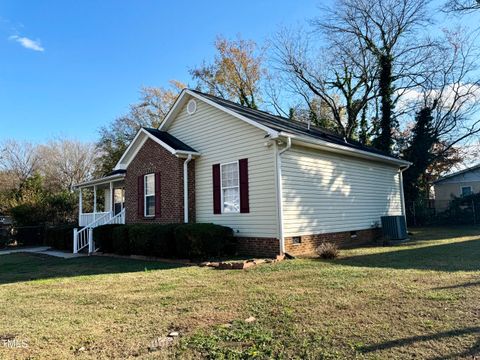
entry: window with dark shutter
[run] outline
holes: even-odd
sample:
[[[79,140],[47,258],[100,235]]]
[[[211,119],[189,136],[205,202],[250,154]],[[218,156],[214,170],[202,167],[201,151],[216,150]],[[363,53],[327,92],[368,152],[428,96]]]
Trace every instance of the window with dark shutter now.
[[[137,207],[138,217],[143,217],[144,215],[144,177],[145,176],[142,175],[138,176],[137,190]]]
[[[248,159],[240,159],[239,162],[239,171],[240,193],[240,213],[249,213],[249,190],[248,167]]]
[[[155,173],[155,217],[160,217],[161,215],[161,175],[159,172]]]
[[[221,194],[220,173],[220,164],[214,164],[212,167],[212,172],[213,194],[213,210],[214,214],[221,214]]]

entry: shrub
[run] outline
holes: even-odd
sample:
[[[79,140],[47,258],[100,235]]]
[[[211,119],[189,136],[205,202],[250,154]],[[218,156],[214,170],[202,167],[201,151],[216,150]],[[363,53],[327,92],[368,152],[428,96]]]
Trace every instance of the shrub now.
[[[205,223],[207,224],[187,224],[179,226],[174,230],[177,254],[180,257],[194,259],[199,259],[209,257],[214,257],[218,256],[231,255],[233,238],[233,230],[227,227],[213,224]]]
[[[130,253],[138,255],[151,255],[151,246],[154,235],[155,229],[159,226],[152,224],[139,224],[128,226],[128,236],[130,244]]]
[[[154,227],[153,236],[151,240],[151,250],[153,255],[155,256],[168,258],[177,256],[175,236],[175,229],[179,227],[179,224],[168,224],[164,225],[150,225]]]
[[[60,250],[64,250],[73,251],[73,229],[77,226],[73,225],[63,225],[61,226],[47,227],[45,236],[47,245]]]
[[[333,243],[327,242],[323,242],[316,250],[317,254],[321,257],[319,258],[328,259],[334,259],[338,257],[339,255],[339,251],[337,245]]]
[[[114,228],[112,234],[113,238],[112,245],[114,253],[122,255],[127,255],[131,254],[131,248],[130,244],[129,237],[128,225],[121,225]]]
[[[97,227],[93,229],[93,238],[95,242],[100,248],[102,252],[109,253],[114,253],[113,238],[113,233],[114,229],[120,226],[124,226],[125,225],[113,224],[108,224]]]

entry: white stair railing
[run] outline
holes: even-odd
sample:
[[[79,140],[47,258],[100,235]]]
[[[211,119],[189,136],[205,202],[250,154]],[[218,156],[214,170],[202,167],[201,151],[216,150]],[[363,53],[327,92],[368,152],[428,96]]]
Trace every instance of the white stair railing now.
[[[118,214],[112,217],[112,213],[106,213],[97,219],[80,230],[74,228],[73,241],[73,253],[75,254],[88,246],[88,252],[92,253],[96,251],[94,247],[93,236],[93,228],[103,225],[110,224],[125,224],[125,209],[122,209]]]
[[[122,209],[119,213],[110,219],[108,223],[111,224],[124,224],[125,222],[125,209]]]
[[[73,253],[75,254],[79,252],[81,250],[89,245],[90,241],[90,237],[91,231],[90,233],[91,228],[85,227],[80,230],[79,230],[75,228],[74,231],[74,240]]]

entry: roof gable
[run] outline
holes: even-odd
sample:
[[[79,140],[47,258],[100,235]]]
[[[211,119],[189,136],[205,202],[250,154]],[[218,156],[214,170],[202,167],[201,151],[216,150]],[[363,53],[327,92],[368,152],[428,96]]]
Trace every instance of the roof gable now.
[[[127,148],[113,170],[122,170],[127,168],[130,163],[135,157],[138,152],[149,138],[167,150],[172,154],[176,156],[195,155],[200,155],[197,151],[165,131],[161,131],[157,129],[147,128],[141,128]]]
[[[215,102],[210,99],[204,94],[200,92],[188,89],[183,89],[176,101],[170,110],[167,114],[164,120],[161,124],[158,130],[168,131],[169,125],[174,121],[176,117],[183,107],[191,97],[200,100],[233,116],[238,119],[258,128],[264,131],[269,135],[273,137],[278,137],[278,132],[243,115],[227,108],[218,103]]]
[[[374,148],[363,145],[357,141],[344,139],[341,135],[326,129],[310,126],[305,123],[291,120],[262,111],[248,108],[230,101],[212,95],[206,94],[196,90],[184,89],[179,96],[160,126],[159,130],[168,131],[170,126],[189,99],[193,98],[198,99],[251,125],[263,130],[273,139],[280,137],[290,137],[297,142],[304,146],[321,147],[329,151],[340,152],[354,156],[373,159],[383,162],[395,164],[397,166],[408,167],[410,163],[392,156],[384,153]]]

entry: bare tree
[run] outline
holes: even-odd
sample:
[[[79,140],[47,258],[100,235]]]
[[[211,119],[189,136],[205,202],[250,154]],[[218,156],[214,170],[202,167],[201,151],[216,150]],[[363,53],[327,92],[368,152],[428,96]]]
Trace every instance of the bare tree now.
[[[7,140],[2,143],[0,147],[0,170],[7,172],[13,175],[15,179],[19,184],[23,182],[37,171],[39,167],[39,160],[38,147],[30,142],[19,142],[21,141],[11,140]]]
[[[91,143],[84,143],[77,140],[63,139],[50,140],[46,145],[40,145],[39,150],[41,169],[40,173],[44,176],[45,182],[45,186],[52,191],[65,190],[70,190],[73,185],[87,180],[91,178],[95,169],[95,162],[97,155],[97,151],[95,145]]]
[[[450,0],[444,5],[443,10],[444,11],[448,13],[469,13],[473,12],[478,11],[480,10],[480,0]]]
[[[345,36],[335,36],[331,34],[327,38],[329,42],[329,47],[315,51],[307,34],[301,30],[293,31],[284,29],[276,34],[272,44],[277,69],[285,76],[284,84],[292,92],[304,100],[311,114],[316,114],[317,107],[316,103],[329,109],[328,119],[333,125],[334,129],[347,138],[354,137],[358,122],[359,115],[368,102],[374,95],[375,91],[374,83],[376,78],[375,74],[376,68],[371,56],[358,44],[345,45]]]
[[[163,120],[176,99],[180,90],[186,87],[184,84],[178,81],[170,81],[170,88],[158,87],[150,87],[142,88],[141,92],[140,101],[130,106],[130,110],[126,115],[119,117],[106,126],[100,127],[100,138],[97,144],[100,155],[97,159],[97,175],[101,176],[110,172],[118,161],[130,142],[141,127],[148,127],[157,128]]]
[[[462,160],[462,147],[476,135],[480,133],[480,81],[475,74],[477,69],[476,60],[479,54],[478,49],[473,45],[474,41],[462,35],[462,30],[454,33],[448,31],[444,40],[430,60],[431,71],[424,74],[424,79],[418,88],[413,91],[413,101],[416,111],[416,120],[409,143],[403,153],[404,158],[412,162],[412,165],[404,175],[406,196],[411,200],[415,200],[422,189],[428,189],[428,179],[444,170],[446,166],[450,166]]]
[[[200,67],[189,70],[193,78],[198,81],[198,88],[226,99],[237,101],[241,104],[251,108],[257,108],[260,97],[260,83],[262,78],[266,73],[263,63],[264,59],[263,52],[253,40],[244,40],[240,38],[236,40],[229,40],[219,36],[215,41],[216,55],[212,64],[203,63]]]
[[[337,0],[331,7],[327,8],[323,17],[314,21],[314,25],[324,32],[332,34],[344,34],[346,39],[357,39],[355,43],[346,43],[354,47],[358,46],[372,54],[376,59],[378,70],[378,88],[381,104],[380,133],[375,145],[383,151],[390,152],[393,143],[392,136],[394,101],[394,93],[404,85],[399,84],[402,80],[411,78],[416,71],[417,65],[428,57],[421,54],[421,50],[430,46],[430,44],[419,41],[418,28],[429,23],[427,8],[429,1],[423,0]]]

